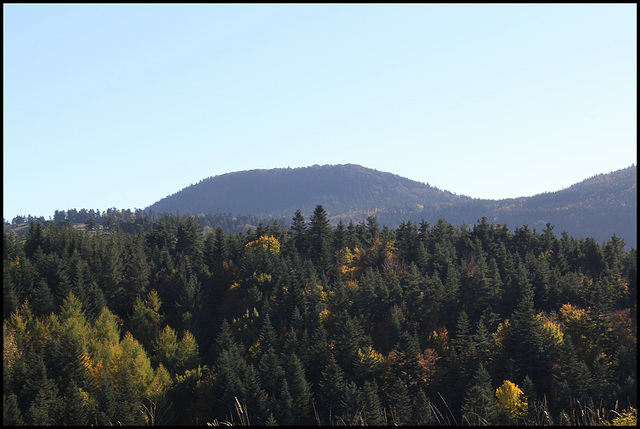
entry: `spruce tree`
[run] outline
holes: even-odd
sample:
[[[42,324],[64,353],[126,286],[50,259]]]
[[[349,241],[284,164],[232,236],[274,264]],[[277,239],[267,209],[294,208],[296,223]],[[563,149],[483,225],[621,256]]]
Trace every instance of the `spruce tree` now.
[[[364,418],[362,414],[363,402],[363,394],[361,389],[352,381],[347,381],[345,385],[340,404],[340,414],[337,420],[339,424],[343,424],[348,426],[359,425],[363,424]]]
[[[331,420],[328,420],[329,416],[340,415],[341,411],[340,400],[342,397],[346,385],[343,371],[338,364],[332,354],[325,369],[322,373],[319,384],[318,401],[318,412],[323,424],[331,424]]]
[[[304,368],[301,361],[294,353],[290,358],[289,369],[291,382],[289,383],[290,389],[293,399],[293,407],[296,424],[313,424],[312,407],[312,394],[311,387],[306,378]]]
[[[389,423],[393,425],[400,426],[411,424],[413,416],[412,403],[406,384],[401,379],[397,378],[392,383],[389,391],[387,394],[387,401],[389,409]]]
[[[294,244],[298,252],[304,254],[307,250],[307,240],[306,233],[307,227],[303,216],[300,210],[296,210],[291,226],[292,235]]]
[[[365,381],[363,387],[363,414],[364,424],[370,426],[380,426],[385,424],[380,398],[378,394],[378,387],[375,381]]]
[[[312,259],[318,265],[321,270],[328,271],[332,262],[331,249],[331,227],[330,227],[327,213],[321,205],[317,205],[310,220],[309,235]]]
[[[491,425],[496,422],[497,412],[495,405],[495,399],[490,377],[488,372],[481,363],[473,378],[471,385],[467,390],[461,408],[464,424],[475,425]]]
[[[294,399],[290,392],[288,383],[286,379],[282,379],[282,385],[276,407],[277,412],[278,420],[283,425],[288,425],[301,424],[295,420],[294,407]]]
[[[119,406],[116,394],[109,371],[105,369],[97,399],[98,401],[98,413],[97,420],[99,425],[114,425],[116,424],[115,420],[118,406]]]
[[[17,398],[15,394],[5,395],[3,393],[3,426],[20,426],[24,425],[24,421],[22,417],[22,414],[19,408]]]
[[[280,358],[274,348],[271,348],[262,355],[258,365],[258,371],[262,386],[269,395],[276,395],[282,387],[282,381],[285,377],[286,373],[281,364]]]
[[[114,416],[115,424],[119,424],[127,426],[134,425],[139,425],[143,423],[143,415],[140,406],[140,398],[133,385],[133,381],[129,369],[125,366],[123,369],[123,373],[122,384],[116,394],[117,402],[116,412]]]
[[[418,426],[429,426],[433,425],[434,421],[433,416],[431,409],[431,405],[430,400],[426,395],[423,389],[419,389],[418,393],[414,397],[412,401],[413,411],[413,416],[411,424]]]
[[[84,426],[88,424],[89,420],[89,411],[84,402],[84,398],[74,380],[71,380],[66,389],[63,397],[64,411],[62,422],[63,425],[80,426]]]

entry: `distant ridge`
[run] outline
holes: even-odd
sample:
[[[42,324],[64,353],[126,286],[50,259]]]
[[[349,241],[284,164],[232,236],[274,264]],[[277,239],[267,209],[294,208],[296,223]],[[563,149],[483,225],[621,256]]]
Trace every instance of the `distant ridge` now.
[[[579,237],[593,237],[599,242],[608,240],[615,234],[631,246],[636,247],[637,199],[637,169],[635,165],[606,174],[596,175],[557,192],[545,193],[533,196],[499,200],[477,199],[452,193],[387,172],[382,172],[354,164],[340,164],[293,168],[262,169],[234,172],[208,178],[164,198],[145,209],[159,214],[166,213],[197,214],[220,213],[248,214],[264,218],[291,218],[298,208],[308,218],[317,204],[322,204],[334,224],[339,220],[359,222],[370,216],[376,216],[380,224],[395,227],[405,221],[419,222],[423,220],[434,224],[440,217],[453,224],[473,224],[483,217],[492,223],[504,223],[512,229],[525,223],[540,232],[550,223],[558,235],[563,231]]]
[[[293,214],[297,208],[304,212],[311,212],[317,204],[321,204],[329,213],[338,214],[351,211],[375,211],[380,209],[427,203],[450,203],[471,198],[459,196],[391,173],[378,171],[353,164],[343,164],[293,168],[259,169],[229,173],[205,179],[153,204],[149,208],[157,213],[178,211],[193,214],[215,212],[247,213],[264,216],[276,216]]]

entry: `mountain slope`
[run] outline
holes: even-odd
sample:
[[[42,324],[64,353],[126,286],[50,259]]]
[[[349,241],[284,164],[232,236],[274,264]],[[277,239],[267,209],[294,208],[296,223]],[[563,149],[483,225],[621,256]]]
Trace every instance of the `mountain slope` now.
[[[317,204],[321,204],[330,214],[376,210],[428,203],[449,203],[469,199],[393,174],[374,170],[352,164],[316,166],[290,169],[252,170],[225,174],[205,179],[153,204],[148,208],[158,213],[179,211],[193,214],[215,212],[247,213],[264,216],[290,216],[299,208],[303,213],[310,213]]]
[[[291,219],[296,209],[300,209],[307,219],[317,204],[322,204],[334,223],[338,220],[361,222],[371,215],[376,216],[380,224],[394,227],[405,221],[435,223],[440,217],[453,224],[473,224],[483,217],[493,223],[504,223],[512,229],[525,223],[540,232],[551,222],[557,235],[566,230],[571,235],[582,237],[593,237],[599,242],[608,240],[615,233],[631,246],[636,247],[637,197],[637,166],[633,166],[606,174],[597,175],[560,191],[513,199],[495,200],[476,199],[458,195],[390,173],[377,171],[353,164],[317,166],[292,169],[253,170],[231,173],[205,179],[157,202],[146,209],[158,213],[178,211],[183,214],[218,213],[250,214],[258,217]]]
[[[405,218],[415,221],[424,220],[433,223],[441,217],[454,224],[473,224],[483,216],[491,223],[504,223],[512,229],[525,223],[540,232],[550,223],[554,228],[554,232],[559,235],[564,231],[576,237],[593,237],[599,242],[608,240],[615,234],[631,246],[636,247],[637,239],[636,229],[637,219],[637,169],[636,165],[606,174],[601,174],[585,180],[560,191],[513,199],[493,200],[471,199],[435,209],[427,206],[422,210],[405,213]],[[379,217],[380,224],[385,221],[384,217]],[[398,214],[390,214],[389,218],[395,218]]]

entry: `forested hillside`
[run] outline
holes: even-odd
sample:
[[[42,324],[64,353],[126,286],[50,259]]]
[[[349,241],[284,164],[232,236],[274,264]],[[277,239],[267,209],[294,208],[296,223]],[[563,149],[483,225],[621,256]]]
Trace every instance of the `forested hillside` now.
[[[175,213],[178,209],[182,213],[196,214],[214,212],[248,213],[259,216],[291,216],[298,209],[304,214],[310,215],[316,204],[322,204],[326,211],[335,216],[352,212],[355,216],[393,207],[411,207],[420,202],[437,203],[441,204],[471,199],[467,197],[460,196],[393,174],[370,169],[354,164],[316,166],[311,167],[244,171],[225,174],[205,179],[151,205],[149,209],[157,213]]]
[[[210,227],[203,232],[202,217],[170,215],[158,218],[133,216],[96,227],[88,219],[82,230],[67,222],[30,222],[23,234],[3,233],[3,424],[52,425],[140,425],[273,424],[374,425],[551,424],[595,425],[635,423],[637,404],[637,249],[626,250],[616,234],[604,242],[554,233],[553,224],[535,232],[525,224],[511,228],[482,218],[469,225],[456,225],[441,219],[433,223],[407,221],[392,229],[371,216],[361,222],[330,224],[327,211],[318,203],[308,219],[298,210],[286,226],[279,222],[258,223],[254,229]]]
[[[389,173],[373,170],[358,165],[348,164],[289,169],[255,170],[231,173],[206,179],[158,201],[147,209],[160,214],[165,212],[197,215],[212,213],[244,213],[267,219],[291,218],[297,208],[306,216],[310,216],[316,204],[323,204],[334,227],[338,220],[360,222],[372,215],[376,216],[381,224],[394,228],[404,221],[436,223],[440,217],[456,225],[464,223],[471,224],[483,217],[494,223],[505,223],[513,232],[515,227],[525,223],[541,232],[547,223],[555,224],[555,231],[558,236],[564,231],[582,238],[593,237],[600,243],[609,239],[615,234],[631,246],[637,247],[637,169],[635,165],[611,173],[597,175],[560,191],[503,200],[476,199],[459,195]]]

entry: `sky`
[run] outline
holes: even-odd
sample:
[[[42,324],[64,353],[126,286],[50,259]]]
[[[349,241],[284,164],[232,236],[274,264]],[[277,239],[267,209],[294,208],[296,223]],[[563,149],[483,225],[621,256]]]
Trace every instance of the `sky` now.
[[[236,171],[351,163],[392,173],[462,195],[494,199],[513,198],[560,190],[594,175],[637,165],[637,4],[3,4],[3,217],[9,222],[17,215],[52,217],[56,209],[140,209],[205,178]]]

